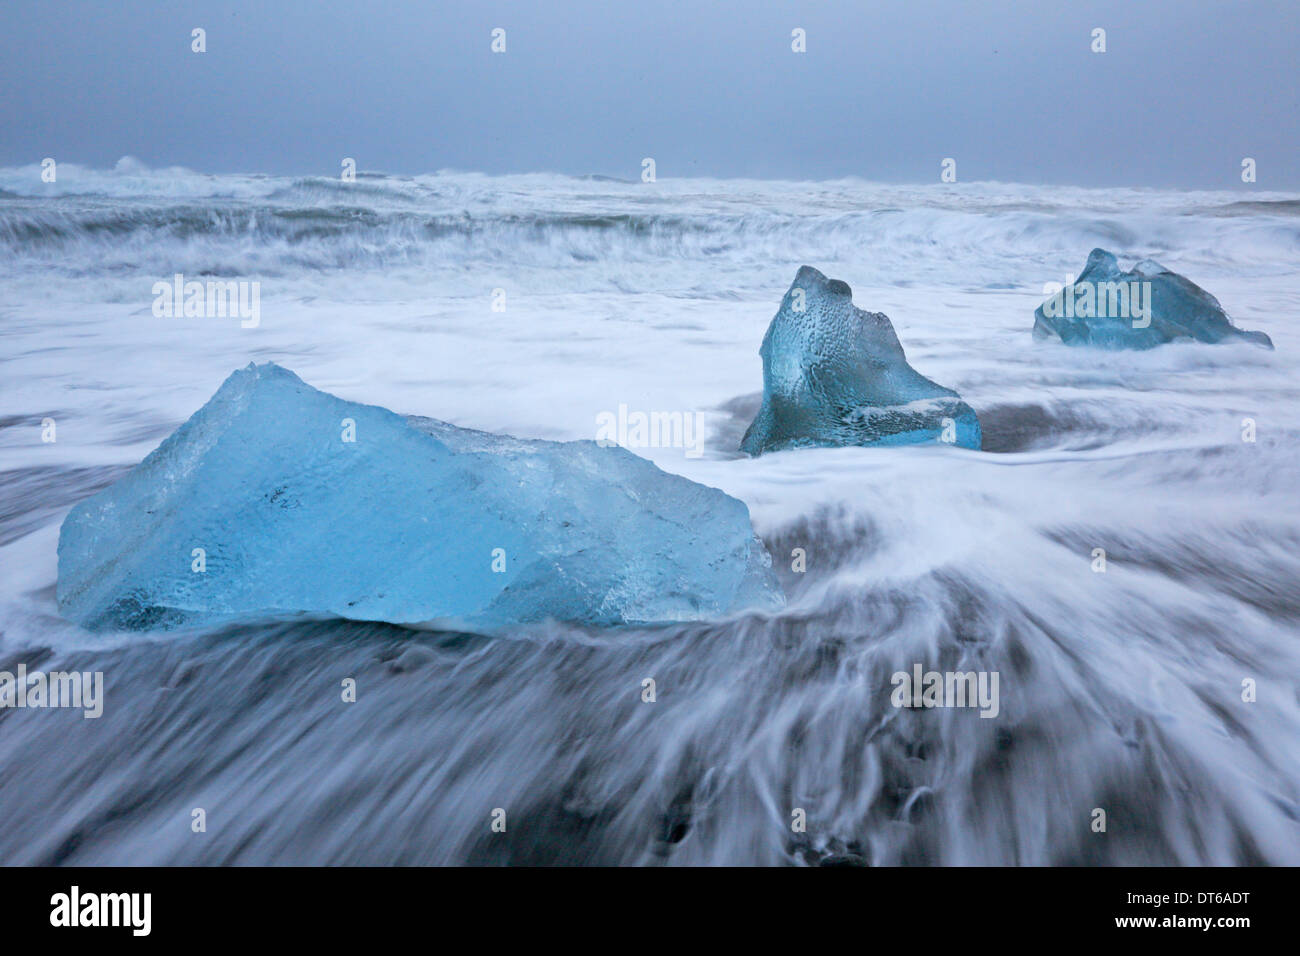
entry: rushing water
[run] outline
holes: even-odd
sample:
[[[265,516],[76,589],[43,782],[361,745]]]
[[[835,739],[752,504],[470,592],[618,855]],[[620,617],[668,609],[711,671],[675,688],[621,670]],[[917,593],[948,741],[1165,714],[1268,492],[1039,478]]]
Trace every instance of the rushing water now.
[[[551,176],[364,176],[355,182],[151,171],[128,159],[109,172],[60,166],[58,184],[42,185],[36,166],[0,172],[0,669],[102,671],[103,717],[68,710],[0,709],[0,863],[547,863],[1300,864],[1300,200],[1293,195],[955,185],[669,180],[648,184]],[[619,409],[698,412],[705,448],[637,448],[661,466],[744,499],[789,596],[785,611],[702,624],[604,632],[549,624],[492,637],[333,621],[259,621],[217,631],[92,635],[60,619],[55,600],[57,528],[69,506],[125,473],[247,361],[275,360],[330,393],[473,427],[547,439],[595,438],[597,415]],[[984,424],[983,451],[938,447],[806,450],[746,459],[735,448],[758,403],[760,339],[796,269],[805,262],[851,284],[858,306],[889,315],[916,369],[962,394]],[[1033,343],[1028,332],[1045,283],[1073,278],[1094,246],[1160,261],[1213,292],[1240,326],[1269,333],[1277,350],[1176,344],[1144,353],[1102,353]],[[259,281],[260,320],[155,317],[152,286],[174,276]],[[893,707],[891,674],[923,668],[999,674],[999,712]],[[357,702],[341,701],[343,679],[356,680]],[[339,548],[366,529],[339,526]]]

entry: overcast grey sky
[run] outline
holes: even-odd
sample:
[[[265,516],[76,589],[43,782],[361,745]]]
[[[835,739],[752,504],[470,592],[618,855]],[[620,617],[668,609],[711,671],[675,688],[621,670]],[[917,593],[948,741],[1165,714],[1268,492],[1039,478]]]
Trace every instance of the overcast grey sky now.
[[[523,0],[392,0],[372,3],[331,0],[37,2],[6,0],[0,20],[0,166],[39,162],[44,157],[102,167],[129,153],[152,165],[182,165],[200,170],[337,175],[342,156],[355,157],[360,168],[412,173],[448,168],[489,172],[552,171],[638,177],[642,157],[655,157],[658,174],[934,181],[943,157],[956,158],[960,180],[1240,188],[1241,159],[1256,158],[1260,189],[1300,189],[1300,4],[1294,0],[756,0]],[[207,53],[190,52],[193,27],[206,29]],[[491,30],[506,29],[506,53],[491,53]],[[1106,29],[1107,53],[1090,51],[1094,27]],[[791,52],[791,30],[806,30],[807,53]]]

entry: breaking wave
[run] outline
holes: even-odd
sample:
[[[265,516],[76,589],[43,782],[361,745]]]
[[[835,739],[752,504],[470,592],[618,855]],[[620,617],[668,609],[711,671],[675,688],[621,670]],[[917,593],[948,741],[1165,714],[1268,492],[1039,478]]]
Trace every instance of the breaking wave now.
[[[41,184],[38,167],[0,170],[0,248],[12,273],[41,270],[81,276],[135,269],[160,272],[179,266],[196,273],[284,275],[303,270],[463,269],[475,263],[546,269],[581,263],[649,263],[683,259],[759,268],[776,260],[838,262],[872,248],[879,274],[901,283],[928,281],[934,276],[906,265],[937,249],[986,264],[1022,256],[1025,247],[1071,259],[1095,245],[1159,257],[1178,249],[1186,259],[1265,271],[1288,267],[1300,250],[1300,228],[1291,199],[1240,201],[1224,193],[1155,194],[1147,190],[1070,190],[985,184],[896,187],[850,180],[823,183],[687,180],[649,184],[537,174],[507,178],[451,173],[410,178],[365,173],[352,183],[325,177],[209,176],[178,169],[151,171],[131,161],[123,171],[106,173],[64,166],[56,184]]]

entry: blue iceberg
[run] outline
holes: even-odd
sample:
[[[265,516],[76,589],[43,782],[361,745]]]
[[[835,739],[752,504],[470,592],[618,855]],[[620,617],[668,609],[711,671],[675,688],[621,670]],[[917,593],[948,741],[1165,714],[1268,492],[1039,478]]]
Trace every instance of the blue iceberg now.
[[[474,431],[346,401],[318,390],[273,363],[236,370],[203,407],[122,480],[75,506],[61,525],[57,600],[64,615],[90,628],[150,629],[244,617],[299,612],[365,620],[488,628],[549,618],[592,625],[698,620],[749,608],[775,609],[784,603],[769,557],[752,530],[746,505],[716,489],[667,473],[622,448],[518,439]]]
[[[1272,350],[1272,340],[1263,332],[1242,330],[1234,326],[1216,298],[1187,279],[1149,259],[1139,261],[1129,272],[1122,271],[1114,254],[1099,248],[1091,251],[1084,268],[1073,285],[1066,287],[1035,309],[1034,339],[1054,339],[1070,345],[1120,349],[1147,349],[1178,340],[1212,343],[1246,341]]]
[[[849,286],[805,265],[799,269],[766,333],[760,351],[763,362],[764,391],[760,410],[744,435],[740,449],[750,455],[790,448],[814,446],[899,445],[936,441],[977,449],[982,445],[979,418],[955,391],[942,387],[911,368],[887,315],[856,309]]]

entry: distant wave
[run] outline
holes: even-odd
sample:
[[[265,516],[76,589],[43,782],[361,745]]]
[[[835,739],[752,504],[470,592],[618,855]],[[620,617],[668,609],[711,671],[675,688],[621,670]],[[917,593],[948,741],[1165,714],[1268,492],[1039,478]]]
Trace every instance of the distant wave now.
[[[1233,194],[1011,187],[997,182],[943,186],[893,186],[855,181],[776,183],[760,181],[677,180],[648,184],[542,174],[502,177],[458,173],[412,177],[364,174],[356,180],[201,174],[179,169],[151,171],[131,163],[109,173],[61,166],[57,184],[42,184],[37,166],[0,170],[0,269],[18,275],[51,269],[72,275],[189,272],[276,275],[316,270],[463,267],[478,263],[545,268],[590,261],[617,263],[675,261],[720,262],[757,271],[790,260],[829,263],[859,259],[865,250],[896,281],[963,281],[992,288],[1009,281],[1027,245],[1074,264],[1096,245],[1156,258],[1178,248],[1186,258],[1250,269],[1290,268],[1300,250],[1299,199],[1276,197],[1242,202]],[[967,263],[966,275],[918,273],[913,261],[938,250]]]
[[[1205,207],[1196,211],[1212,215],[1239,216],[1258,214],[1284,216],[1300,216],[1300,199],[1275,199],[1273,200],[1254,200],[1230,202],[1216,207]]]

